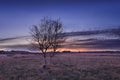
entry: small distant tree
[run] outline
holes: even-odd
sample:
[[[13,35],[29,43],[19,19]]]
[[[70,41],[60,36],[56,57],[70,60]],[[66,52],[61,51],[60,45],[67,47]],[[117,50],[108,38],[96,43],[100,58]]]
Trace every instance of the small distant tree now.
[[[61,37],[62,39],[61,35],[62,31],[62,23],[58,20],[52,20],[48,18],[45,18],[41,20],[41,22],[39,26],[35,25],[31,28],[31,34],[35,45],[38,45],[35,47],[38,47],[40,51],[41,51],[44,58],[44,67],[46,67],[47,61],[46,60],[47,54],[47,50],[51,48],[53,49],[53,52],[56,52],[57,49],[61,40],[62,40]]]

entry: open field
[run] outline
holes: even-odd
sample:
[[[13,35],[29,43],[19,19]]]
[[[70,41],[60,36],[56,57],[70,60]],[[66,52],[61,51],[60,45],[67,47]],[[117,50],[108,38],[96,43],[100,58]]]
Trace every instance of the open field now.
[[[0,80],[120,80],[120,54],[115,53],[117,54],[99,53],[100,54],[94,53],[66,53],[62,54],[59,54],[52,58],[52,63],[48,65],[48,67],[49,68],[45,69],[42,68],[43,60],[42,56],[38,54],[16,54],[12,55],[6,54],[0,54]]]

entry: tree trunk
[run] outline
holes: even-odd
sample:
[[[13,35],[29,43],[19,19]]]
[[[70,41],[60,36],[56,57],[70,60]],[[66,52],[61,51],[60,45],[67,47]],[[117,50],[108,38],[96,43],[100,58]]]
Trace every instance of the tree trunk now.
[[[52,61],[55,54],[55,52],[51,52],[53,53],[50,53],[50,64],[52,64]]]
[[[43,68],[46,68],[47,62],[46,58],[46,54],[44,53],[43,52],[44,62]]]
[[[55,55],[56,49],[54,49],[53,56]]]
[[[50,66],[52,62],[52,56],[50,54]]]

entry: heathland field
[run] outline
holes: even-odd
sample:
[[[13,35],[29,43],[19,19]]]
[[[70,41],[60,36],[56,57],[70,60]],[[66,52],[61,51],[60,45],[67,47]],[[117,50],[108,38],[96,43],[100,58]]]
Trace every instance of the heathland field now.
[[[17,54],[0,54],[0,80],[120,80],[120,54],[115,53],[109,54],[111,53],[60,53],[53,57],[51,63],[49,62],[49,58],[48,60],[49,64],[45,70],[43,67],[43,58],[41,55],[37,54],[19,54],[15,53]]]

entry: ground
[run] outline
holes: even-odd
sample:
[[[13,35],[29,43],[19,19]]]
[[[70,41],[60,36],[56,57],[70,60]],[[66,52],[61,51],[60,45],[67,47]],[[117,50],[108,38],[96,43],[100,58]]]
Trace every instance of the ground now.
[[[42,64],[43,66],[43,59],[41,55],[37,54],[16,54],[12,55],[4,54],[0,54],[0,80],[120,80],[120,54],[114,53],[116,54],[106,53],[61,53],[63,54],[58,54],[52,58],[52,62],[49,62],[50,59],[48,59],[48,63],[49,63],[46,69],[43,69]]]

